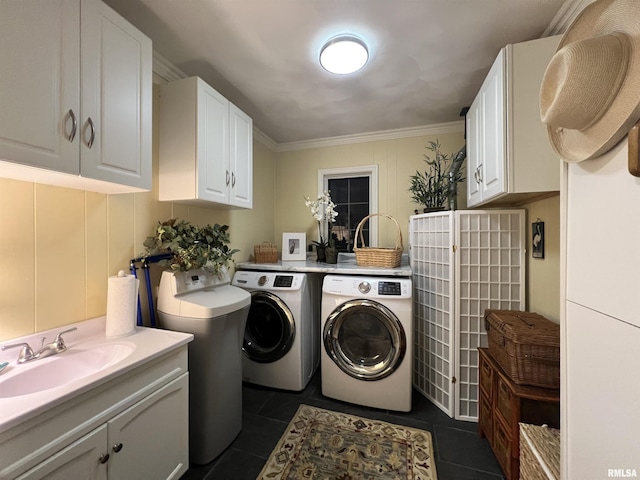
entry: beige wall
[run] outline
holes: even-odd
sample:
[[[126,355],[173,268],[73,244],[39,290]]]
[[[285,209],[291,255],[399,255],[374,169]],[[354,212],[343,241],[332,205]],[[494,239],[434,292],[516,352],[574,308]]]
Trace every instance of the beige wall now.
[[[531,203],[525,206],[527,213],[527,295],[528,299],[527,310],[536,312],[557,323],[560,321],[560,196],[550,198]],[[545,230],[545,246],[544,259],[532,258],[531,254],[532,242],[531,224],[539,219],[544,222]]]
[[[388,214],[394,217],[401,228],[405,250],[408,250],[407,234],[409,217],[418,206],[410,201],[409,186],[409,176],[415,174],[415,170],[425,170],[424,154],[434,157],[433,153],[425,148],[429,140],[440,140],[441,152],[449,154],[456,152],[464,145],[463,132],[455,133],[441,134],[318,148],[278,153],[276,165],[276,185],[277,189],[276,204],[275,234],[281,243],[281,232],[306,232],[308,243],[318,239],[316,223],[304,203],[304,195],[314,198],[318,195],[318,170],[332,168],[371,165],[378,165],[379,212]],[[396,228],[390,221],[381,219],[379,223],[379,234],[378,243],[379,247],[391,247],[395,244]],[[462,197],[466,197],[466,184],[460,184],[459,191]]]
[[[233,258],[237,261],[248,260],[255,243],[273,239],[274,211],[275,155],[260,144],[254,142],[254,210],[234,210],[194,207],[157,201],[157,115],[154,115],[154,176],[153,189],[150,193],[107,195],[4,179],[0,179],[0,253],[2,260],[0,279],[0,341],[25,335],[106,314],[107,278],[122,269],[128,271],[129,261],[144,252],[143,240],[152,234],[157,222],[176,217],[198,224],[230,224],[231,247],[241,249]],[[154,114],[157,110],[158,91],[156,87],[154,98]]]

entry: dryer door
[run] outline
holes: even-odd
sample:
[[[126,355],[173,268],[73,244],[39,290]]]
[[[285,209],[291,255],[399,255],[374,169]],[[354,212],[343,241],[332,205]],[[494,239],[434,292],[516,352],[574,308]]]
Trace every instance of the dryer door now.
[[[251,305],[246,324],[243,345],[243,352],[250,360],[260,363],[272,363],[285,356],[290,350],[295,338],[295,324],[292,312],[288,307],[278,296],[266,291],[258,291],[252,293]]]
[[[363,299],[356,299],[344,303],[335,309],[327,319],[323,333],[323,341],[326,352],[340,369],[352,377],[363,380],[377,380],[387,377],[401,364],[406,351],[406,335],[400,322],[393,312],[383,305],[375,301]]]

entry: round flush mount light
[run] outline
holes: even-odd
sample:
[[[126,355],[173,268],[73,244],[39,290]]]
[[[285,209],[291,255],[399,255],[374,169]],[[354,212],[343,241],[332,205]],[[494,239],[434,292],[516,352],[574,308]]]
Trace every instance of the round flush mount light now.
[[[353,73],[359,70],[367,63],[368,57],[368,50],[364,42],[355,36],[349,35],[342,35],[329,40],[323,47],[321,51],[319,61],[323,68],[331,73],[338,74],[348,74]]]

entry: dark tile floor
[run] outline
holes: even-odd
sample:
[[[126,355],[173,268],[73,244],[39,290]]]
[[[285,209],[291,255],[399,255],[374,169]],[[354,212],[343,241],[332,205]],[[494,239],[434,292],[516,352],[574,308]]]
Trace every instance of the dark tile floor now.
[[[303,392],[289,392],[265,388],[248,384],[243,385],[243,429],[228,449],[210,464],[203,466],[192,465],[182,480],[255,480],[286,427],[301,403],[327,409],[422,429],[431,432],[434,446],[438,480],[504,480],[501,469],[486,440],[477,436],[477,423],[457,421],[450,418],[420,394],[414,391],[413,406],[411,413],[394,412],[358,406],[324,397],[321,392],[320,375],[318,371]]]

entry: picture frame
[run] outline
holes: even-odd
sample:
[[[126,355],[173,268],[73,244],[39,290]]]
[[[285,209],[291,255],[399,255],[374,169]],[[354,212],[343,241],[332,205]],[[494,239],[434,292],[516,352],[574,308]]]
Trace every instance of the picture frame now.
[[[282,261],[306,261],[306,233],[298,233],[284,232],[282,238]]]
[[[532,258],[544,258],[544,248],[545,244],[544,233],[544,222],[539,220],[532,223]]]

